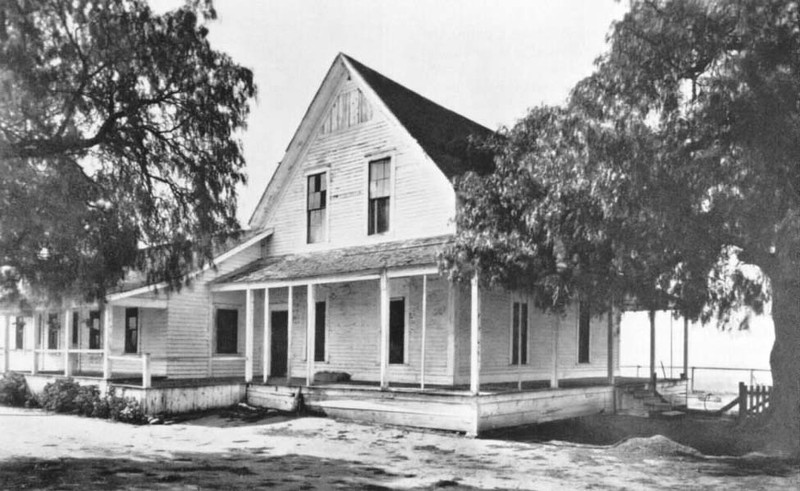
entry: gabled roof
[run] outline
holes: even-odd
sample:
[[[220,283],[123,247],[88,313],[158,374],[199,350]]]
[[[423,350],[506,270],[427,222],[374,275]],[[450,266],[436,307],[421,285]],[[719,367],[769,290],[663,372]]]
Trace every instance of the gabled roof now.
[[[361,81],[377,100],[390,114],[419,145],[422,150],[448,179],[472,171],[482,174],[490,172],[493,167],[493,160],[491,155],[474,147],[470,142],[470,137],[484,138],[494,134],[491,130],[433,102],[340,52],[333,62],[310,104],[298,128],[288,146],[285,156],[279,164],[264,191],[249,221],[251,226],[260,226],[260,222],[281,194],[282,184],[292,173],[296,160],[301,158],[303,149],[308,143],[314,128],[341,80],[351,74]]]
[[[300,254],[293,254],[269,257],[257,260],[235,271],[214,280],[212,284],[252,283],[289,280],[295,280],[349,273],[369,273],[378,272],[385,268],[399,268],[435,265],[438,253],[452,236],[436,237],[374,244]]]
[[[470,137],[486,138],[494,134],[491,130],[444,107],[426,98],[342,53],[340,54],[374,91],[392,113],[448,178],[463,174],[468,171],[474,171],[482,174],[492,171],[492,157],[485,152],[480,152],[470,144]]]

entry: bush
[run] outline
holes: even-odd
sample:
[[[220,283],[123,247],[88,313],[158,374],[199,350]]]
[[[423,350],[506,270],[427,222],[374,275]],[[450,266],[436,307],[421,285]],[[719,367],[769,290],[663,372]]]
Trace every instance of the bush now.
[[[0,405],[15,406],[24,406],[30,397],[30,393],[24,376],[15,372],[3,373],[0,379]]]
[[[58,379],[45,385],[44,389],[42,394],[38,396],[38,402],[44,410],[60,413],[72,413],[77,411],[76,400],[81,389],[80,385],[70,378]]]
[[[51,411],[63,413],[74,413],[86,416],[124,422],[134,424],[142,424],[146,422],[146,415],[137,400],[130,398],[120,397],[115,394],[114,388],[110,387],[107,394],[103,397],[96,385],[80,386],[72,378],[59,379],[45,386],[43,394],[39,397],[39,401],[44,409]]]

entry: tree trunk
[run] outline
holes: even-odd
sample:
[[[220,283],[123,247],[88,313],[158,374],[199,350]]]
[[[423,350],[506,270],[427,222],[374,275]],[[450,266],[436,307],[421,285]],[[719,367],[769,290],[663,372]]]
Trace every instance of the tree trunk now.
[[[773,294],[772,303],[772,314],[775,330],[775,340],[770,359],[774,389],[770,403],[771,409],[770,425],[776,450],[789,453],[796,456],[800,454],[800,277],[800,270],[791,258],[779,258],[779,263],[773,270],[766,273],[770,274]]]

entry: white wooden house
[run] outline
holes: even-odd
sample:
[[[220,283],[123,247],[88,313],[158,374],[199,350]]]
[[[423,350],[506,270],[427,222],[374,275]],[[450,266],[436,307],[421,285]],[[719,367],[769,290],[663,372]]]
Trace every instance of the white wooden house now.
[[[478,433],[486,429],[588,414],[613,409],[618,327],[607,318],[591,318],[577,305],[561,318],[539,313],[526,293],[484,288],[476,279],[469,285],[453,284],[438,274],[436,255],[454,233],[457,201],[451,178],[467,171],[487,172],[487,161],[469,152],[468,137],[486,135],[491,131],[421,96],[343,54],[337,55],[250,220],[250,233],[216,257],[216,267],[196,272],[191,287],[167,295],[156,285],[132,285],[108,295],[106,310],[75,304],[29,312],[4,312],[4,369],[101,376],[105,380],[138,377],[147,390],[178,385],[181,379],[205,381],[234,380],[242,392],[230,391],[256,404],[282,404],[283,396],[301,393],[308,408],[334,415]]]

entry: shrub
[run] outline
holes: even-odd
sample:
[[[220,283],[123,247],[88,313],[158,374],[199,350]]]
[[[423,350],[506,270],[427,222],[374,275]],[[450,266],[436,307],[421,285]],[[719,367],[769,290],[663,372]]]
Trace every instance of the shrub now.
[[[135,399],[117,396],[113,387],[109,388],[108,393],[102,397],[99,388],[95,385],[80,386],[72,378],[60,379],[46,385],[43,392],[39,397],[39,401],[45,410],[63,413],[75,413],[86,416],[124,422],[134,424],[142,424],[146,422],[146,416],[140,404]]]
[[[0,379],[0,405],[17,406],[24,406],[30,397],[29,390],[24,376],[15,372],[3,373]]]
[[[43,409],[59,413],[71,413],[77,411],[76,399],[81,389],[80,385],[70,378],[58,379],[45,385],[42,394],[38,396],[38,401]]]

